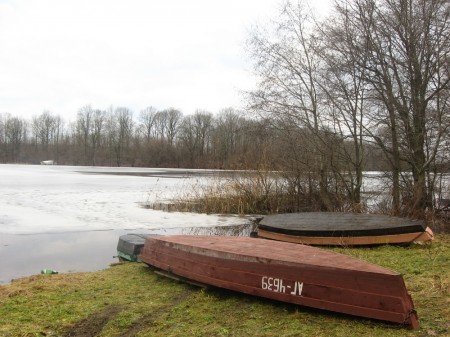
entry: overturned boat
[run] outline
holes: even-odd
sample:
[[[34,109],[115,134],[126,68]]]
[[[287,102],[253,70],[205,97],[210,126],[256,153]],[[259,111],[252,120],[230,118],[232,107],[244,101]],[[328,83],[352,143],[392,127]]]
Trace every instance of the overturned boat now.
[[[150,234],[126,234],[121,236],[120,236],[118,241],[117,248],[117,254],[119,259],[134,262],[140,262],[138,257],[142,248],[144,247],[145,240]]]
[[[375,214],[329,212],[306,212],[302,213],[276,214],[264,217],[259,224],[257,230],[257,236],[263,238],[296,243],[316,245],[342,245],[346,246],[363,245],[396,244],[431,241],[434,237],[432,230],[424,225],[423,221],[385,215]]]
[[[342,313],[404,324],[414,328],[418,327],[418,320],[412,300],[407,291],[402,276],[396,272],[352,257],[305,245],[246,237],[200,236],[151,236],[147,237],[139,258],[150,266],[176,276],[192,281],[276,300]]]

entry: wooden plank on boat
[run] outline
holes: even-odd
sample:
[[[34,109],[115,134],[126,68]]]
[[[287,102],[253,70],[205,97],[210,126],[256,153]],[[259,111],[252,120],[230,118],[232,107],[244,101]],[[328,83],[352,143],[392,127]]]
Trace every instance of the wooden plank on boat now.
[[[405,243],[422,242],[432,241],[434,238],[433,232],[428,228],[422,232],[391,235],[369,236],[341,237],[301,236],[278,233],[259,229],[257,233],[258,237],[262,238],[295,243],[313,245],[332,245],[347,246],[370,245],[399,244]]]
[[[257,234],[260,237],[296,243],[323,245],[367,245],[397,243],[407,243],[433,240],[433,233],[422,221],[376,214],[320,212],[307,212],[305,213],[295,213],[270,215],[263,218],[258,227]]]
[[[140,259],[149,265],[179,276],[198,282],[241,292],[296,304],[354,315],[406,324],[415,327],[419,326],[412,301],[406,290],[402,276],[394,271],[348,256],[308,246],[282,242],[242,237],[186,236],[160,236],[147,238]]]

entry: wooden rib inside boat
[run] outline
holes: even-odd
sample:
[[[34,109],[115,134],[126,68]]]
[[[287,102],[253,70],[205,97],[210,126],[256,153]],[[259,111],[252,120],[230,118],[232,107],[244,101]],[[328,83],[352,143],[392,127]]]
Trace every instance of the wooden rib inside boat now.
[[[352,257],[309,246],[276,241],[245,237],[203,236],[159,236],[147,238],[144,247],[141,252],[140,259],[150,266],[184,278],[205,284],[281,301],[342,313],[404,324],[414,328],[418,327],[418,321],[412,300],[407,291],[402,276],[396,272]]]
[[[424,225],[423,221],[377,214],[347,213],[325,212],[307,212],[303,213],[276,214],[264,217],[258,225],[257,233],[258,237],[295,243],[318,245],[370,245],[407,243],[431,241],[434,237],[432,230]]]

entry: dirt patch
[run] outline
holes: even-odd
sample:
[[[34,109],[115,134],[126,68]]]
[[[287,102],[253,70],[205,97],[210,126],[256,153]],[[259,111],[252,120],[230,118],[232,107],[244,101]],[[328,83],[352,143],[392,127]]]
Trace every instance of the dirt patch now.
[[[175,298],[168,304],[151,313],[147,316],[141,319],[134,324],[125,332],[119,335],[119,337],[132,337],[136,335],[140,331],[154,324],[155,321],[162,315],[170,310],[170,309],[184,301],[190,294],[195,291],[190,289],[185,291]]]
[[[123,308],[119,306],[115,305],[109,305],[104,308],[100,310],[95,312],[84,319],[77,322],[62,335],[65,337],[79,337],[94,336],[98,334],[108,322],[108,321],[113,319]]]

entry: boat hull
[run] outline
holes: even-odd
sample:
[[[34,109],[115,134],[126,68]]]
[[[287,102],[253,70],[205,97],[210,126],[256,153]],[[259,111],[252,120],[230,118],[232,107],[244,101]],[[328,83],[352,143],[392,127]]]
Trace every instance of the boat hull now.
[[[394,244],[433,241],[434,235],[430,228],[424,226],[423,221],[377,214],[310,212],[301,213],[279,214],[267,216],[259,223],[257,231],[258,237],[295,243],[318,245],[369,245]]]
[[[151,266],[188,279],[205,284],[281,301],[332,311],[404,324],[414,327],[418,327],[418,322],[411,299],[407,292],[401,275],[384,268],[347,256],[307,246],[289,243],[240,237],[162,236],[147,238],[140,256],[141,260]]]
[[[257,233],[257,237],[300,244],[317,245],[349,246],[375,245],[394,244],[408,244],[416,242],[426,242],[434,240],[434,234],[428,226],[425,231],[421,232],[408,233],[391,235],[365,236],[343,236],[339,237],[335,236],[311,236],[291,235],[273,232],[259,229]]]
[[[117,253],[119,258],[133,262],[140,262],[139,257],[138,259],[139,254],[145,243],[145,239],[151,235],[147,234],[127,234],[119,237],[117,248]]]

